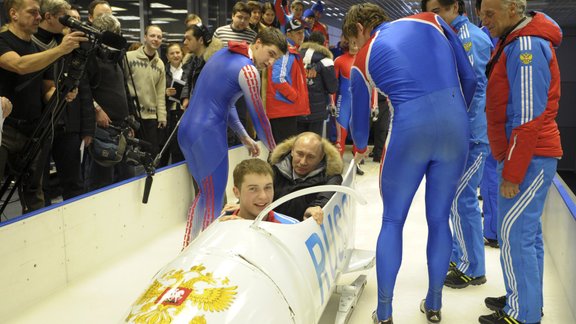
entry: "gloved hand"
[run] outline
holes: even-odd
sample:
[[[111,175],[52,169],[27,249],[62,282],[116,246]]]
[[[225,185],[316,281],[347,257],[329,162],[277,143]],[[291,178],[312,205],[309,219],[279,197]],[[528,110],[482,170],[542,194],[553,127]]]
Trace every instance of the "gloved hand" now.
[[[329,105],[329,109],[331,116],[336,117],[334,118],[338,118],[339,116],[339,108],[337,106],[333,105]]]
[[[377,107],[371,110],[371,118],[373,122],[377,121],[378,119],[379,112],[379,108]]]

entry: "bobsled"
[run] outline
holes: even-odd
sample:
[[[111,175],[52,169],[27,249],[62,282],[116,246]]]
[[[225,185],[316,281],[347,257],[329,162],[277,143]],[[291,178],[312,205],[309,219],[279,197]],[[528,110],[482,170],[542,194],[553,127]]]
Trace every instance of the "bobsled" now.
[[[368,269],[374,265],[375,255],[373,251],[358,250],[354,248],[355,224],[355,201],[366,203],[353,189],[356,164],[352,163],[346,173],[342,186],[318,186],[291,193],[272,203],[254,220],[234,220],[222,222],[216,220],[171,262],[157,273],[150,284],[133,304],[123,320],[129,323],[189,323],[194,324],[209,323],[300,323],[305,324],[318,323],[332,294],[336,292],[341,294],[336,323],[347,323],[366,282],[366,275],[361,275],[350,285],[337,285],[340,274]],[[263,217],[275,207],[295,197],[321,191],[335,191],[334,195],[324,207],[324,222],[319,226],[312,218],[296,224],[281,224],[263,221]]]

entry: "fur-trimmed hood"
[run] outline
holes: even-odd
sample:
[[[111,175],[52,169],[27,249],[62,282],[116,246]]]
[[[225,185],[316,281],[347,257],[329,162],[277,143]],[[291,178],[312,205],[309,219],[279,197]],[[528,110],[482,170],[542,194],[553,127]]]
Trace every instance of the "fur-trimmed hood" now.
[[[299,48],[299,49],[303,54],[306,49],[311,49],[331,59],[333,59],[333,55],[331,51],[324,46],[318,44],[313,42],[304,42]]]
[[[325,139],[322,139],[322,144],[325,154],[324,158],[320,165],[321,167],[325,167],[327,176],[332,176],[338,174],[342,174],[343,170],[343,162],[338,151],[334,145]],[[294,136],[288,139],[287,139],[278,145],[276,147],[271,153],[270,158],[270,162],[272,165],[276,165],[282,162],[290,153],[292,149],[297,138],[297,136]]]

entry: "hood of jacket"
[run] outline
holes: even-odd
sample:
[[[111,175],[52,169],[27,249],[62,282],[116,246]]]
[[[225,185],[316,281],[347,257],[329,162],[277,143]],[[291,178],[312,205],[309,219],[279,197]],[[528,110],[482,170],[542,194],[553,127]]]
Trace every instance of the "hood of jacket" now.
[[[331,51],[324,46],[318,44],[313,42],[305,42],[299,47],[300,52],[304,55],[308,49],[312,49],[314,52],[311,62],[314,63],[319,61],[326,57],[333,59],[333,55]]]
[[[532,19],[526,26],[516,31],[512,32],[508,38],[508,42],[518,37],[525,36],[534,36],[542,38],[547,40],[551,42],[554,47],[558,47],[561,43],[562,39],[562,33],[561,29],[557,23],[551,18],[545,14],[540,12],[530,12],[529,15]]]
[[[325,154],[324,158],[316,170],[311,172],[308,176],[309,176],[313,173],[316,174],[318,169],[325,168],[327,176],[330,176],[343,173],[343,162],[338,151],[335,146],[325,139],[322,139],[322,144]],[[286,167],[286,162],[283,162],[287,157],[290,168],[290,178],[291,176],[291,151],[298,136],[294,136],[277,145],[270,156],[270,163],[277,166],[282,173]]]

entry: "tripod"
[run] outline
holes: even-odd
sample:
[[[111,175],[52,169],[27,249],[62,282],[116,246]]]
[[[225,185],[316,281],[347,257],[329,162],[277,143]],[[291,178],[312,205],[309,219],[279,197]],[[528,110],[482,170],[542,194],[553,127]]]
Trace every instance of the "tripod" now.
[[[33,163],[39,154],[42,148],[52,136],[52,129],[51,124],[53,120],[59,120],[65,109],[67,103],[64,99],[67,94],[77,87],[77,81],[67,78],[63,82],[58,92],[51,97],[48,103],[48,108],[42,114],[38,124],[26,142],[22,150],[22,155],[17,158],[15,165],[11,170],[0,190],[0,197],[4,197],[7,191],[8,194],[0,208],[0,215],[4,212],[16,189],[21,188],[24,179],[28,174]],[[8,193],[9,186],[14,181],[14,185]]]
[[[64,99],[67,94],[77,88],[84,73],[89,56],[93,54],[95,48],[100,44],[97,39],[92,38],[92,41],[85,43],[69,55],[64,58],[63,63],[67,68],[67,74],[61,81],[56,79],[57,89],[48,102],[47,107],[43,112],[36,127],[27,140],[21,151],[21,155],[16,157],[16,162],[10,173],[6,178],[4,183],[0,189],[0,198],[3,198],[7,191],[8,194],[0,208],[0,215],[2,215],[11,199],[16,189],[21,189],[23,184],[24,177],[27,176],[33,163],[40,153],[42,148],[52,136],[52,122],[60,119],[66,107],[67,103]],[[24,89],[27,84],[22,84],[16,88]],[[14,185],[9,192],[8,189],[13,181]],[[40,76],[43,71],[39,71],[36,77]],[[22,206],[26,207],[26,200]]]

